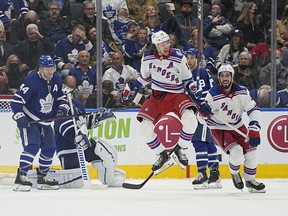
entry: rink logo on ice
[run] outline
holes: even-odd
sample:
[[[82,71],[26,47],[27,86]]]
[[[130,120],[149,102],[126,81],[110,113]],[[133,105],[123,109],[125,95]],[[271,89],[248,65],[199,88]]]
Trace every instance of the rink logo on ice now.
[[[288,115],[283,115],[274,119],[269,125],[267,131],[267,137],[270,144],[275,150],[285,153],[288,152]]]

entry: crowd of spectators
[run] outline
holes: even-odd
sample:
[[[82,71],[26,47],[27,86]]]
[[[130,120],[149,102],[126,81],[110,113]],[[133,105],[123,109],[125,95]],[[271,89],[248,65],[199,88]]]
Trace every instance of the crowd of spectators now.
[[[171,46],[180,50],[185,54],[189,48],[197,48],[198,37],[197,22],[197,1],[189,0],[144,0],[140,1],[128,0],[102,0],[102,59],[97,59],[96,54],[97,30],[96,21],[97,17],[95,0],[4,0],[0,5],[0,94],[13,94],[27,74],[37,69],[37,60],[42,54],[54,56],[57,72],[63,77],[63,83],[73,83],[78,99],[90,108],[96,106],[97,74],[101,73],[103,77],[103,105],[109,107],[131,106],[130,102],[123,99],[123,92],[126,86],[139,75],[142,55],[149,48],[152,34],[160,30],[168,32],[171,42]],[[217,68],[224,63],[230,63],[235,68],[235,82],[245,86],[256,96],[267,100],[271,93],[270,83],[271,65],[271,0],[204,0],[203,27],[203,62],[206,69],[217,83]],[[288,80],[288,0],[277,0],[276,61],[276,75],[277,107],[288,107]],[[99,63],[103,65],[103,71],[97,72],[95,66]],[[261,106],[269,107],[269,104],[257,103]],[[262,94],[264,88],[266,93]]]

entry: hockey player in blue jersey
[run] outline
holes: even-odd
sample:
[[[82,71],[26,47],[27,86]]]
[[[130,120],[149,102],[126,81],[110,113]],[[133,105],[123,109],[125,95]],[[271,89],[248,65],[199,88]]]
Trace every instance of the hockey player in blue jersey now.
[[[198,125],[194,134],[192,138],[192,143],[194,147],[196,155],[196,161],[198,172],[197,176],[192,183],[195,189],[220,188],[222,188],[218,169],[219,165],[218,153],[209,129],[206,124],[198,121]],[[209,90],[213,85],[213,80],[210,75],[204,68],[198,68],[197,55],[198,50],[194,48],[190,48],[186,53],[187,61],[188,65],[192,72],[193,79],[199,86],[201,92],[195,93],[198,94],[196,100],[195,95],[192,95],[193,100],[200,104],[204,101],[206,95]],[[206,172],[207,165],[210,171],[209,179]],[[197,70],[199,69],[199,78],[197,81]],[[192,91],[188,91],[190,96]],[[199,118],[199,116],[196,117]]]
[[[37,170],[37,188],[43,190],[59,189],[58,183],[55,179],[51,179],[46,176],[50,168],[56,148],[54,133],[51,126],[52,121],[44,121],[29,124],[28,122],[49,119],[58,116],[62,116],[67,115],[69,107],[65,96],[62,91],[62,81],[60,76],[55,72],[56,70],[55,64],[51,56],[44,55],[39,57],[39,71],[33,71],[31,74],[27,75],[22,84],[13,97],[11,103],[11,107],[14,113],[13,118],[16,122],[20,132],[23,147],[23,151],[20,156],[20,160],[19,167],[15,183],[14,191],[30,191],[32,184],[27,178],[27,173],[32,167],[35,156],[40,150],[39,163],[39,167]]]
[[[76,148],[83,148],[85,156],[87,162],[91,163],[93,168],[97,169],[98,174],[98,178],[103,184],[120,188],[125,181],[126,173],[122,170],[116,167],[117,163],[117,153],[113,146],[109,144],[106,140],[97,137],[96,140],[91,139],[87,129],[93,129],[97,127],[107,120],[113,120],[117,117],[109,110],[103,108],[86,116],[80,116],[76,118],[77,130],[75,135],[74,123],[72,119],[55,120],[55,133],[57,149],[57,154],[61,164],[62,170],[58,171],[58,177],[56,177],[59,181],[61,188],[79,188],[84,186],[83,182]],[[73,108],[76,115],[85,113],[85,107],[81,102],[75,99],[72,99]]]

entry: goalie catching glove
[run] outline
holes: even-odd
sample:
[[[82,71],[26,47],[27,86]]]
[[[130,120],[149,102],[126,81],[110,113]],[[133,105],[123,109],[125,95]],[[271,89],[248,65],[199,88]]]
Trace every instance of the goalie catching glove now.
[[[248,128],[248,132],[249,142],[252,147],[257,147],[260,143],[260,130],[261,128],[258,121],[251,121],[249,124]]]
[[[108,109],[104,108],[102,108],[98,111],[93,113],[88,116],[88,125],[90,126],[89,128],[93,129],[97,127],[103,123],[104,121],[115,120],[116,118],[116,117],[112,111]]]

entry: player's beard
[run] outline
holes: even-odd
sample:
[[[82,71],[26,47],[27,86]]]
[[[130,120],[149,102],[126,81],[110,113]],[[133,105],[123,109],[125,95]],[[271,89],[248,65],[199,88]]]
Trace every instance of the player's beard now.
[[[222,81],[221,84],[222,88],[228,91],[230,90],[233,82],[231,81],[226,81],[223,83]]]

